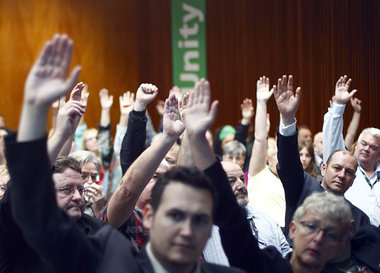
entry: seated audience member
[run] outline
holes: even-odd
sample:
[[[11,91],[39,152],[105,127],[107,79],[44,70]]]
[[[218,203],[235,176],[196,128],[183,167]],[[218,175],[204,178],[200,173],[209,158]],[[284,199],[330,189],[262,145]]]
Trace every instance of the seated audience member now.
[[[93,236],[87,237],[69,217],[60,209],[54,196],[54,191],[63,198],[73,197],[78,198],[84,189],[78,182],[82,180],[79,171],[67,169],[57,175],[66,175],[71,184],[67,184],[64,179],[59,179],[56,190],[53,185],[46,145],[46,125],[49,106],[53,101],[67,93],[78,77],[81,68],[75,67],[69,78],[65,79],[70,62],[73,43],[65,36],[55,35],[54,40],[46,43],[43,50],[28,76],[25,87],[24,106],[17,138],[9,138],[6,143],[11,186],[8,191],[10,204],[14,225],[12,232],[16,231],[18,225],[20,238],[26,242],[22,248],[23,252],[18,251],[12,255],[12,262],[16,258],[23,258],[16,264],[22,268],[17,272],[111,272],[115,273],[136,272],[244,272],[242,270],[212,265],[198,259],[211,231],[215,201],[214,194],[203,174],[196,170],[172,170],[154,191],[151,205],[145,208],[145,224],[151,234],[150,245],[138,255],[126,239],[118,232],[108,225],[104,226]],[[67,206],[67,212],[77,219],[82,214],[77,203],[74,207]],[[6,245],[12,248],[20,245],[20,240],[13,240]],[[29,246],[34,255],[25,257]],[[179,115],[174,111],[172,117]],[[5,261],[2,257],[1,264]]]
[[[0,244],[0,266],[1,272],[26,272],[51,272],[48,265],[39,257],[37,252],[32,248],[24,238],[22,231],[16,223],[12,216],[12,211],[14,204],[10,201],[13,189],[11,185],[9,190],[5,192],[4,198],[0,202],[0,231],[1,235]],[[54,182],[56,203],[61,210],[66,212],[67,216],[73,219],[77,226],[83,233],[88,235],[93,234],[106,224],[101,221],[82,213],[84,209],[84,201],[83,197],[85,190],[83,183],[79,162],[70,157],[59,157],[56,161],[53,167],[53,178]],[[45,199],[41,199],[38,206],[32,204],[28,205],[36,209],[40,206],[48,206],[50,203],[45,203]],[[35,185],[37,188],[35,193],[36,197],[40,197],[40,188],[46,185]],[[0,182],[4,179],[9,179],[9,175],[2,176],[0,173]],[[18,206],[25,206],[23,200],[18,200]],[[22,168],[18,172],[23,172],[27,167],[18,166]],[[42,224],[47,225],[49,222],[43,220]],[[29,228],[34,230],[34,226]],[[12,181],[8,183],[12,185]]]
[[[214,143],[214,149],[215,153],[221,156],[222,156],[223,152],[224,145],[228,142],[234,140],[236,130],[233,126],[229,125],[226,125],[221,128],[221,129],[216,131],[214,138],[213,145]]]
[[[311,144],[312,140],[312,135],[311,131],[308,126],[304,125],[300,125],[302,126],[298,126],[298,141],[299,143],[303,141]]]
[[[0,200],[1,200],[4,194],[7,190],[7,185],[10,178],[9,175],[7,168],[5,164],[1,165],[0,166]]]
[[[158,180],[152,191],[151,200],[144,210],[144,225],[150,232],[150,240],[140,255],[147,261],[149,259],[153,266],[154,272],[226,272],[226,268],[215,265],[202,262],[199,257],[210,235],[213,221],[214,205],[216,201],[215,190],[211,182],[208,177],[194,168],[180,167],[175,167],[170,171],[162,175]]]
[[[2,129],[0,129],[0,165],[6,164],[6,161],[4,149],[4,137],[9,134],[8,133],[6,130]]]
[[[143,211],[150,199],[151,191],[159,176],[169,170],[169,165],[164,159],[170,149],[184,130],[184,125],[178,118],[178,101],[173,93],[165,102],[165,111],[163,119],[163,131],[156,141],[140,155],[136,154],[138,145],[131,146],[132,151],[126,149],[132,142],[130,141],[140,142],[141,149],[143,145],[140,140],[134,140],[130,137],[131,131],[135,126],[130,125],[127,130],[126,141],[123,146],[129,157],[137,155],[137,158],[128,169],[110,200],[107,208],[101,215],[102,219],[109,222],[113,226],[121,231],[128,238],[132,241],[135,246],[140,248],[148,241],[148,236],[143,226]],[[157,93],[157,87],[149,84],[144,84],[137,90],[135,108],[142,104],[146,105],[153,100]],[[122,158],[120,162],[130,162],[130,159]],[[141,124],[135,124],[144,130],[145,125]],[[136,110],[131,112],[130,120],[135,114]],[[141,114],[145,117],[144,113]]]
[[[269,90],[269,78],[262,76],[257,82],[257,93],[256,91],[257,102],[255,120],[255,141],[253,144],[252,153],[249,166],[248,175],[248,188],[249,206],[264,211],[275,220],[282,228],[285,224],[285,196],[283,187],[278,177],[276,168],[277,160],[277,147],[274,138],[268,138],[269,124],[267,113],[267,102],[271,97],[273,92]]]
[[[314,152],[313,148],[309,142],[304,142],[304,141],[298,143],[298,149],[300,157],[301,162],[303,167],[303,170],[315,178],[317,178],[317,169],[315,161]]]
[[[84,182],[84,186],[86,190],[85,201],[85,213],[91,216],[97,216],[105,204],[105,196],[102,187],[96,183],[100,181],[100,174],[101,164],[97,157],[94,153],[87,151],[77,151],[69,155],[75,159],[80,162],[81,168],[81,175]]]
[[[224,170],[231,185],[233,192],[240,207],[244,208],[253,234],[257,238],[260,248],[264,248],[268,246],[274,246],[285,257],[291,250],[291,249],[280,227],[274,220],[265,213],[252,207],[247,206],[248,202],[248,195],[245,183],[245,177],[242,168],[233,162],[222,161],[221,163]],[[225,265],[229,265],[228,260],[224,252],[221,244],[220,237],[217,226],[213,227],[212,235],[207,244],[203,253],[206,260],[210,262]]]
[[[223,161],[227,161],[235,163],[241,167],[242,168],[243,168],[245,160],[246,149],[244,145],[241,143],[235,140],[229,142],[224,146],[223,151]]]
[[[323,162],[323,133],[321,132],[319,132],[314,135],[313,147],[314,151],[315,161],[317,168],[317,177],[323,178],[321,176],[321,170]]]
[[[252,144],[253,142],[253,138],[248,139],[249,129],[253,127],[251,127],[251,120],[254,114],[254,110],[251,99],[245,98],[240,106],[241,110],[242,118],[236,129],[230,125],[226,125],[220,129],[217,129],[215,135],[215,140],[213,143],[214,150],[217,155],[221,157],[223,156],[224,145],[230,141],[235,140],[243,144],[246,148],[245,159],[247,159],[247,155],[251,155]],[[249,162],[245,161],[243,169],[245,172],[248,168]]]
[[[279,176],[284,187],[286,202],[285,227],[285,235],[288,236],[289,229],[289,225],[297,208],[302,204],[305,198],[315,192],[327,191],[342,196],[352,184],[357,166],[357,162],[354,156],[350,152],[344,151],[338,151],[330,156],[329,160],[323,165],[322,170],[323,179],[321,184],[303,170],[298,151],[296,124],[295,116],[300,100],[301,95],[299,87],[293,94],[293,80],[292,75],[288,77],[284,76],[279,80],[278,87],[274,91],[277,107],[280,113],[280,124],[278,134],[278,161],[277,168]],[[351,207],[356,229],[369,223],[368,216],[355,206],[347,201]]]
[[[360,133],[354,153],[359,165],[354,176],[354,180],[351,188],[345,193],[345,197],[356,206],[365,212],[370,219],[371,223],[376,226],[380,226],[380,183],[378,183],[380,178],[380,164],[376,163],[380,152],[380,130],[377,128],[366,128]],[[336,84],[335,93],[335,97],[331,107],[328,110],[324,117],[323,131],[324,133],[324,152],[323,150],[324,161],[337,150],[345,149],[342,131],[343,131],[343,115],[346,104],[356,92],[356,90],[348,92],[352,80],[345,76],[341,76]]]
[[[185,123],[190,142],[195,164],[209,176],[216,187],[218,196],[217,202],[216,223],[219,227],[223,246],[231,265],[239,267],[249,272],[321,272],[326,262],[340,253],[344,248],[351,229],[351,213],[350,208],[343,198],[327,193],[323,193],[315,198],[311,197],[324,207],[329,198],[335,206],[330,205],[323,211],[314,205],[306,206],[312,202],[307,201],[304,209],[305,213],[297,214],[298,218],[291,224],[291,236],[294,241],[295,248],[290,260],[284,259],[274,247],[268,247],[262,250],[259,249],[257,240],[253,234],[244,212],[240,207],[232,190],[225,173],[209,147],[204,133],[211,125],[216,115],[217,101],[209,109],[210,97],[209,85],[207,81],[202,80],[197,85],[189,100],[189,108],[187,109]],[[240,240],[236,239],[237,234]]]

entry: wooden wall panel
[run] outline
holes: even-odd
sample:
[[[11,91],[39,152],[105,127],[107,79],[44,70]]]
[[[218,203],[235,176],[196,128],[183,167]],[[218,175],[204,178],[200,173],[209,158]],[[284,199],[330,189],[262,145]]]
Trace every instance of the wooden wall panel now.
[[[335,82],[340,75],[346,74],[353,78],[352,87],[359,90],[357,95],[364,102],[360,129],[369,126],[380,127],[380,120],[378,107],[380,86],[378,78],[380,74],[380,1],[374,0],[308,0],[269,0],[263,1],[241,0],[207,0],[207,35],[208,77],[211,83],[214,99],[220,100],[220,110],[214,128],[227,124],[236,124],[240,118],[240,103],[246,97],[255,98],[256,81],[261,74],[270,77],[272,85],[282,74],[293,74],[296,86],[302,86],[302,100],[297,116],[300,124],[308,124],[314,133],[321,130],[323,114],[327,111],[328,102],[333,94]],[[55,32],[66,32],[75,42],[73,63],[82,65],[81,80],[88,83],[91,93],[86,120],[89,126],[96,126],[100,114],[98,92],[102,87],[107,87],[114,96],[114,104],[111,114],[113,126],[119,121],[118,96],[127,90],[135,91],[141,82],[152,82],[160,88],[159,100],[165,98],[172,82],[171,55],[170,0],[111,0],[107,1],[95,0],[29,0],[0,0],[0,112],[4,115],[9,126],[16,129],[21,108],[23,84],[28,71],[46,39],[50,39]],[[269,104],[273,135],[279,119],[274,100],[270,99]],[[159,121],[153,104],[148,107],[155,124]],[[345,128],[352,115],[352,109],[348,105],[345,116]]]

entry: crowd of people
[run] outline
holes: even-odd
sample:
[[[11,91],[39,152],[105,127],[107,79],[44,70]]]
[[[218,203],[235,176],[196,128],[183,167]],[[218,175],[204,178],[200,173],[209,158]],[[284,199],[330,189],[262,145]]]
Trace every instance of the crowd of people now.
[[[14,132],[5,126],[4,117],[0,117],[0,272],[167,272],[171,273],[232,272],[380,272],[380,140],[380,129],[371,127],[364,129],[355,140],[360,119],[361,101],[354,97],[356,90],[350,91],[351,80],[346,75],[339,78],[323,121],[323,130],[314,135],[306,125],[297,126],[296,113],[301,100],[301,87],[294,88],[293,77],[284,75],[272,87],[268,78],[264,76],[257,81],[255,112],[252,99],[245,99],[241,105],[242,119],[237,126],[226,125],[212,133],[210,129],[218,113],[218,101],[211,101],[211,84],[202,78],[191,93],[183,94],[179,88],[174,87],[165,101],[158,101],[156,108],[162,119],[157,134],[147,112],[147,105],[155,100],[159,89],[153,84],[142,83],[135,94],[128,91],[119,98],[120,118],[114,138],[111,131],[110,110],[113,104],[113,97],[106,88],[99,91],[101,114],[98,128],[88,128],[84,120],[89,93],[86,84],[78,81],[81,68],[76,65],[69,74],[73,43],[66,35],[56,34],[51,41],[47,41],[26,79],[22,112],[18,130]],[[271,123],[266,104],[273,95],[280,118],[276,137],[269,137]],[[354,113],[345,139],[343,135],[343,116],[346,105],[350,100]],[[53,114],[52,128],[48,134],[46,128],[50,106]],[[69,99],[65,101],[66,95],[71,91]]]

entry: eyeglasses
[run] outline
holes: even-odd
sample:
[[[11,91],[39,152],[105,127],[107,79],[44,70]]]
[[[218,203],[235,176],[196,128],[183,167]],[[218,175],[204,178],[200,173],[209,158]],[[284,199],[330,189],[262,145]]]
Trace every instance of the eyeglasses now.
[[[322,228],[317,224],[315,222],[309,221],[301,221],[300,223],[303,228],[305,234],[309,235],[313,234],[314,235],[318,234],[321,231],[323,231],[324,235],[326,235],[327,240],[331,242],[335,242],[339,241],[339,235],[337,230],[331,229]]]
[[[61,193],[67,196],[73,195],[74,194],[77,189],[79,193],[82,196],[86,195],[88,191],[88,190],[83,187],[77,187],[67,186],[69,187],[65,187],[56,189],[56,191]]]
[[[83,180],[86,181],[91,177],[92,181],[96,182],[100,181],[100,175],[98,173],[94,173],[84,172],[82,171],[81,175]]]

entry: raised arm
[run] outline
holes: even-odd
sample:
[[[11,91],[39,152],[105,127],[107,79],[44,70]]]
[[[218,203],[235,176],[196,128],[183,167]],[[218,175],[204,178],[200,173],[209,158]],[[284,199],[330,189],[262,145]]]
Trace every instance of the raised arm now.
[[[298,151],[295,114],[299,105],[301,97],[301,89],[298,87],[294,93],[293,88],[293,78],[290,74],[289,79],[285,76],[279,79],[277,86],[273,86],[275,100],[280,114],[280,124],[277,143],[278,151],[278,158],[277,169],[279,177],[283,185],[285,194],[286,204],[285,235],[288,235],[288,226],[290,222],[298,201],[304,184],[304,173]]]
[[[246,139],[248,135],[249,125],[250,127],[252,116],[253,118],[254,110],[251,99],[246,98],[241,105],[242,116],[242,120],[241,121],[236,128],[236,131],[234,139],[246,145]]]
[[[104,88],[100,90],[99,94],[101,107],[101,111],[100,126],[105,127],[107,127],[110,123],[110,110],[112,106],[113,102],[113,96],[111,95],[109,95],[109,91],[106,89]]]
[[[127,221],[136,205],[138,198],[150,180],[153,176],[159,165],[171,147],[175,142],[184,129],[184,125],[178,118],[178,102],[175,96],[171,95],[165,102],[165,111],[163,119],[164,125],[163,133],[157,141],[156,141],[135,160],[126,173],[115,191],[109,203],[107,212],[108,220],[114,227],[118,228]]]
[[[344,150],[345,148],[343,137],[343,116],[346,104],[350,99],[358,90],[355,90],[348,92],[351,83],[351,79],[349,79],[346,75],[340,77],[337,82],[335,88],[335,93],[332,105],[328,110],[324,117],[323,130],[323,160],[324,164],[332,153],[337,150]]]
[[[361,109],[361,101],[360,99],[351,97],[350,100],[354,111],[351,122],[350,123],[348,127],[344,142],[347,149],[350,149],[352,145],[354,142],[358,127],[359,126]]]
[[[71,55],[73,43],[64,35],[55,35],[53,41],[47,42],[40,56],[29,73],[25,87],[24,105],[19,128],[19,132],[16,142],[7,142],[7,150],[8,166],[12,182],[11,201],[13,216],[29,246],[37,253],[43,262],[52,272],[90,272],[95,270],[98,257],[95,249],[74,223],[64,212],[58,209],[46,146],[46,122],[48,109],[51,103],[60,97],[65,96],[77,80],[80,71],[80,67],[75,67],[70,77],[66,79],[67,72],[71,61]]]
[[[269,91],[269,79],[264,76],[257,81],[257,90],[256,95],[257,101],[255,123],[255,141],[253,145],[249,168],[248,172],[250,176],[253,176],[260,172],[266,165],[267,145],[267,139],[268,135],[267,130],[267,102],[271,96],[274,90]]]
[[[210,109],[210,87],[207,81],[201,80],[196,86],[189,99],[188,108],[185,113],[185,122],[189,137],[190,143],[196,166],[205,172],[211,178],[216,189],[218,197],[216,207],[215,224],[219,226],[223,247],[231,265],[241,268],[249,272],[270,272],[270,262],[266,259],[269,257],[276,264],[281,263],[282,259],[281,254],[273,249],[262,251],[258,248],[257,240],[252,232],[245,213],[238,204],[228,181],[227,177],[220,164],[216,159],[206,139],[205,134],[215,118],[217,109],[217,102],[213,102]],[[238,245],[236,242],[236,237],[237,233],[240,239]],[[263,252],[271,252],[270,256],[266,256]]]
[[[122,142],[127,130],[129,115],[130,113],[133,109],[134,102],[134,98],[135,94],[129,91],[128,91],[123,94],[124,95],[119,97],[120,115],[119,124],[117,124],[115,137],[114,142],[114,150],[115,156],[119,158]]]
[[[84,87],[84,83],[80,82],[74,88],[71,93],[70,98],[66,104],[63,98],[60,102],[60,108],[57,117],[57,122],[55,131],[52,137],[48,141],[48,147],[49,157],[52,164],[54,163],[58,155],[62,155],[66,156],[69,154],[75,131],[81,118],[86,110],[88,96],[82,99],[81,94]]]
[[[134,104],[133,109],[129,115],[128,128],[126,133],[123,139],[121,148],[120,153],[120,162],[122,169],[123,175],[140,154],[145,150],[146,128],[147,121],[146,112],[146,107],[150,102],[154,100],[158,93],[158,88],[154,85],[145,83],[141,84],[136,93],[136,100]]]
[[[58,99],[66,94],[76,82],[80,71],[80,67],[75,67],[72,72],[69,78],[65,79],[71,59],[72,49],[73,43],[64,36],[56,35],[52,41],[46,43],[44,48],[29,74],[25,84],[25,88],[23,108],[17,138],[17,142],[30,141],[40,139],[46,134],[46,114],[52,102]]]

